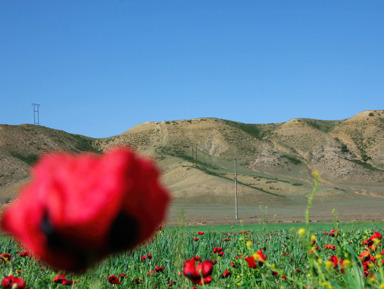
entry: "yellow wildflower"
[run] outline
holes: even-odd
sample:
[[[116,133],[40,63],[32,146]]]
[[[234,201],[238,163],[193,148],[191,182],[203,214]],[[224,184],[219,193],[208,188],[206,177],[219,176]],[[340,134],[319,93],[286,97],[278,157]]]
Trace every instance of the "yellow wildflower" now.
[[[347,260],[344,260],[343,263],[344,268],[346,268],[350,266],[351,265],[351,261]]]
[[[305,230],[306,229],[302,228],[298,230],[298,233],[300,236],[304,236],[305,234]]]
[[[333,262],[329,261],[327,261],[326,264],[327,269],[331,269],[334,265]]]

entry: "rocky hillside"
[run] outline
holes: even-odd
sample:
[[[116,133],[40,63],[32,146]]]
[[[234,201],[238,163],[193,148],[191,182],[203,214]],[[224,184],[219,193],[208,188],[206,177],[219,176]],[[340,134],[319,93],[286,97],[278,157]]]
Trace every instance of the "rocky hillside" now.
[[[356,194],[365,194],[372,197],[383,198],[384,170],[384,111],[376,110],[362,112],[348,119],[333,121],[309,119],[293,119],[284,123],[266,124],[249,124],[213,118],[143,123],[117,136],[103,139],[95,139],[34,125],[0,125],[0,201],[4,203],[12,199],[18,185],[27,179],[29,166],[35,161],[40,153],[57,149],[76,152],[89,151],[101,152],[114,145],[129,145],[144,154],[156,159],[163,172],[164,182],[168,185],[176,199],[186,199],[198,201],[204,197],[204,201],[226,202],[233,199],[233,181],[234,159],[237,164],[240,202],[277,203],[287,204],[305,199],[313,181],[311,172],[315,170],[319,171],[322,181],[323,194],[319,198],[342,198],[351,197]]]

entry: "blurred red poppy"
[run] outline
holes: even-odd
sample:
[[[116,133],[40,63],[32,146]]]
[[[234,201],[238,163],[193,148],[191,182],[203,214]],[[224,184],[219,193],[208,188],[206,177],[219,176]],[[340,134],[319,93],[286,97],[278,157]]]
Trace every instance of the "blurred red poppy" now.
[[[108,282],[112,284],[117,284],[121,285],[120,281],[118,277],[114,275],[112,275],[107,278],[107,282]]]
[[[325,249],[329,249],[335,251],[336,250],[336,246],[329,244],[323,246]]]
[[[64,281],[66,280],[66,276],[64,275],[59,275],[57,276],[51,280],[56,283],[60,283],[60,284]]]
[[[223,252],[223,248],[221,247],[214,247],[213,250],[213,252],[219,254],[217,253]]]
[[[111,253],[133,248],[147,239],[155,232],[164,219],[169,198],[168,191],[159,183],[159,173],[152,161],[138,156],[129,149],[124,147],[114,149],[102,155],[87,153],[76,155],[63,152],[45,154],[32,169],[32,181],[23,188],[19,197],[3,214],[1,222],[2,228],[15,236],[30,253],[57,269],[73,271],[82,271]]]
[[[212,280],[210,277],[211,274],[213,269],[213,262],[210,260],[206,260],[196,265],[196,262],[194,258],[192,258],[184,262],[184,268],[183,272],[185,276],[191,280],[193,284],[202,284],[203,281],[206,284],[210,283]]]
[[[332,255],[329,259],[329,261],[333,264],[333,268],[336,269],[340,267],[340,271],[343,275],[344,274],[344,270],[345,264],[344,260],[341,259],[334,255]]]
[[[258,267],[262,267],[264,263],[264,262],[267,258],[262,252],[262,250],[260,250],[252,256],[244,258],[250,268],[254,269]]]
[[[134,285],[136,285],[140,284],[143,280],[139,278],[135,278],[137,279],[133,279],[131,283]]]
[[[225,269],[226,270],[222,273],[221,277],[223,278],[226,278],[232,275],[232,274],[229,270]]]
[[[64,280],[61,284],[63,285],[70,286],[74,284],[74,281],[72,280]]]
[[[164,269],[164,267],[162,266],[155,266],[155,271],[158,272],[162,272]]]
[[[212,282],[213,280],[214,279],[210,276],[206,276],[208,277],[202,278],[204,279],[200,281],[199,284],[201,286],[203,286]]]
[[[339,232],[335,230],[332,230],[328,235],[332,237],[337,237],[339,234]]]
[[[15,277],[12,275],[8,276],[7,276],[3,279],[1,284],[3,288],[21,289],[25,289],[26,288],[26,284],[24,280],[21,278]]]
[[[230,265],[234,268],[238,268],[238,266],[233,262],[232,261]]]
[[[121,279],[125,279],[124,278],[128,277],[128,274],[121,273],[119,274]]]
[[[2,253],[1,255],[0,253],[0,264],[1,262],[5,264],[6,267],[6,263],[11,260],[12,260],[12,256],[10,254],[6,253]]]
[[[25,251],[26,252],[20,252],[19,255],[21,257],[26,257],[30,255],[29,252]]]

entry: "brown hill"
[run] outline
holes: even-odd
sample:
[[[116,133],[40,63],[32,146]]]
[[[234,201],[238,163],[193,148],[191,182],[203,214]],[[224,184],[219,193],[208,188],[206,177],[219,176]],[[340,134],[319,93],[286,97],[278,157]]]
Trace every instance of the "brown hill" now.
[[[17,125],[8,125],[4,124],[0,126],[0,203],[4,204],[12,200],[15,196],[20,185],[29,179],[29,168],[38,158],[40,154],[48,151],[61,150],[74,152],[89,151],[97,151],[93,145],[94,139],[79,135],[71,134],[61,131],[39,126],[27,124]]]
[[[189,217],[213,213],[212,207],[220,204],[220,210],[233,202],[233,178],[234,160],[237,160],[240,206],[249,207],[249,217],[256,214],[254,208],[260,205],[268,205],[274,213],[284,211],[287,216],[295,217],[294,211],[302,209],[313,182],[312,171],[318,170],[322,179],[321,189],[317,197],[319,204],[330,204],[341,211],[342,215],[348,215],[349,210],[356,215],[354,206],[364,201],[369,202],[369,206],[383,205],[384,161],[384,111],[377,110],[362,112],[346,120],[328,121],[309,119],[293,119],[284,123],[268,124],[249,124],[213,118],[143,123],[119,135],[103,139],[94,139],[34,125],[0,125],[0,201],[4,203],[9,201],[14,197],[17,186],[28,178],[28,168],[42,152],[57,149],[76,152],[89,150],[94,151],[103,151],[114,145],[129,145],[144,154],[156,159],[163,172],[163,181],[170,189],[174,197],[174,204],[171,217],[175,215],[176,208],[181,204],[194,207],[193,212],[186,213]],[[220,212],[216,217],[224,216],[226,212]],[[204,205],[208,208],[206,213],[202,212]],[[286,212],[281,208],[293,208]],[[320,205],[318,209],[320,215],[322,209]]]

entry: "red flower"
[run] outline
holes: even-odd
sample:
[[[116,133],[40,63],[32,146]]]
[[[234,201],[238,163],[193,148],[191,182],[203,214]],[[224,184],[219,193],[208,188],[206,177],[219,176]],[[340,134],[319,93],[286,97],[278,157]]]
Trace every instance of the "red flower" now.
[[[26,252],[20,252],[19,255],[20,257],[24,257],[29,256],[29,252],[25,251]]]
[[[143,281],[143,280],[139,278],[135,278],[137,279],[132,280],[132,284],[134,285],[138,285],[139,283]]]
[[[245,259],[247,262],[249,267],[253,269],[258,267],[262,267],[264,263],[265,259],[266,261],[266,257],[262,252],[262,250],[259,250],[254,256],[248,257],[245,258]]]
[[[377,248],[377,245],[374,244],[375,240],[375,239],[380,240],[382,239],[382,235],[378,232],[374,232],[374,234],[367,240],[362,241],[362,245],[367,245],[369,249],[373,250],[374,252]]]
[[[198,231],[197,234],[202,235],[204,235],[204,232],[202,232]]]
[[[360,261],[363,263],[369,261],[370,261],[371,257],[371,254],[369,252],[365,251],[363,251],[359,257]]]
[[[325,245],[324,246],[325,249],[329,249],[335,251],[336,249],[337,248],[333,245],[329,244]]]
[[[5,262],[12,260],[12,256],[11,255],[6,253],[2,253],[0,256],[0,261],[4,263],[5,264],[7,263]]]
[[[141,259],[144,260],[146,260],[148,257],[148,259],[152,259],[152,256],[150,252],[149,254],[145,255],[143,255]]]
[[[329,260],[329,261],[333,263],[335,269],[336,267],[337,269],[339,261],[338,260],[337,256],[333,255],[332,255]]]
[[[214,279],[210,276],[206,276],[208,277],[202,278],[204,279],[200,281],[199,284],[201,286],[205,285],[203,284],[208,284],[212,282],[213,280]]]
[[[378,232],[374,232],[374,234],[370,237],[372,238],[376,238],[380,240],[382,239],[382,235]]]
[[[184,268],[183,272],[185,276],[191,280],[193,284],[202,284],[202,280],[206,285],[210,282],[208,276],[209,278],[211,274],[213,269],[213,263],[211,260],[207,260],[200,263],[196,266],[196,261],[192,258],[184,262]]]
[[[329,260],[331,262],[332,262],[334,270],[335,269],[340,268],[340,273],[344,274],[345,265],[344,260],[341,259],[334,255],[332,255]]]
[[[112,284],[117,284],[121,285],[120,281],[118,277],[114,275],[110,275],[107,279],[107,283],[108,282]]]
[[[5,288],[20,289],[24,289],[26,288],[26,284],[24,280],[21,278],[15,277],[12,275],[8,276],[6,276],[2,281],[1,285]]]
[[[57,269],[80,271],[84,269],[112,253],[132,248],[146,240],[154,233],[163,220],[169,199],[169,193],[159,184],[159,172],[151,161],[137,156],[127,148],[116,148],[103,155],[88,153],[73,155],[66,153],[52,153],[44,155],[32,169],[32,181],[23,188],[17,201],[5,210],[1,220],[2,228],[12,234],[35,256]]]
[[[195,241],[199,241],[199,238],[195,237],[193,237],[194,242]]]
[[[123,278],[128,277],[128,274],[121,273],[119,274],[121,279],[125,279]]]
[[[59,275],[57,276],[53,279],[51,280],[56,283],[60,283],[60,284],[64,281],[66,280],[66,276],[64,275]]]
[[[231,266],[234,268],[238,268],[238,266],[233,262],[231,262]]]
[[[232,273],[226,269],[222,274],[222,278],[226,278],[232,275]]]
[[[165,269],[164,268],[163,266],[158,267],[160,266],[155,266],[155,271],[157,272],[161,272]]]
[[[73,285],[74,282],[71,280],[64,280],[62,283],[62,285],[70,286]]]
[[[332,237],[337,237],[339,235],[338,231],[334,230],[332,230],[328,235]]]
[[[224,250],[220,247],[214,247],[213,250],[214,253],[218,253],[223,251]]]

